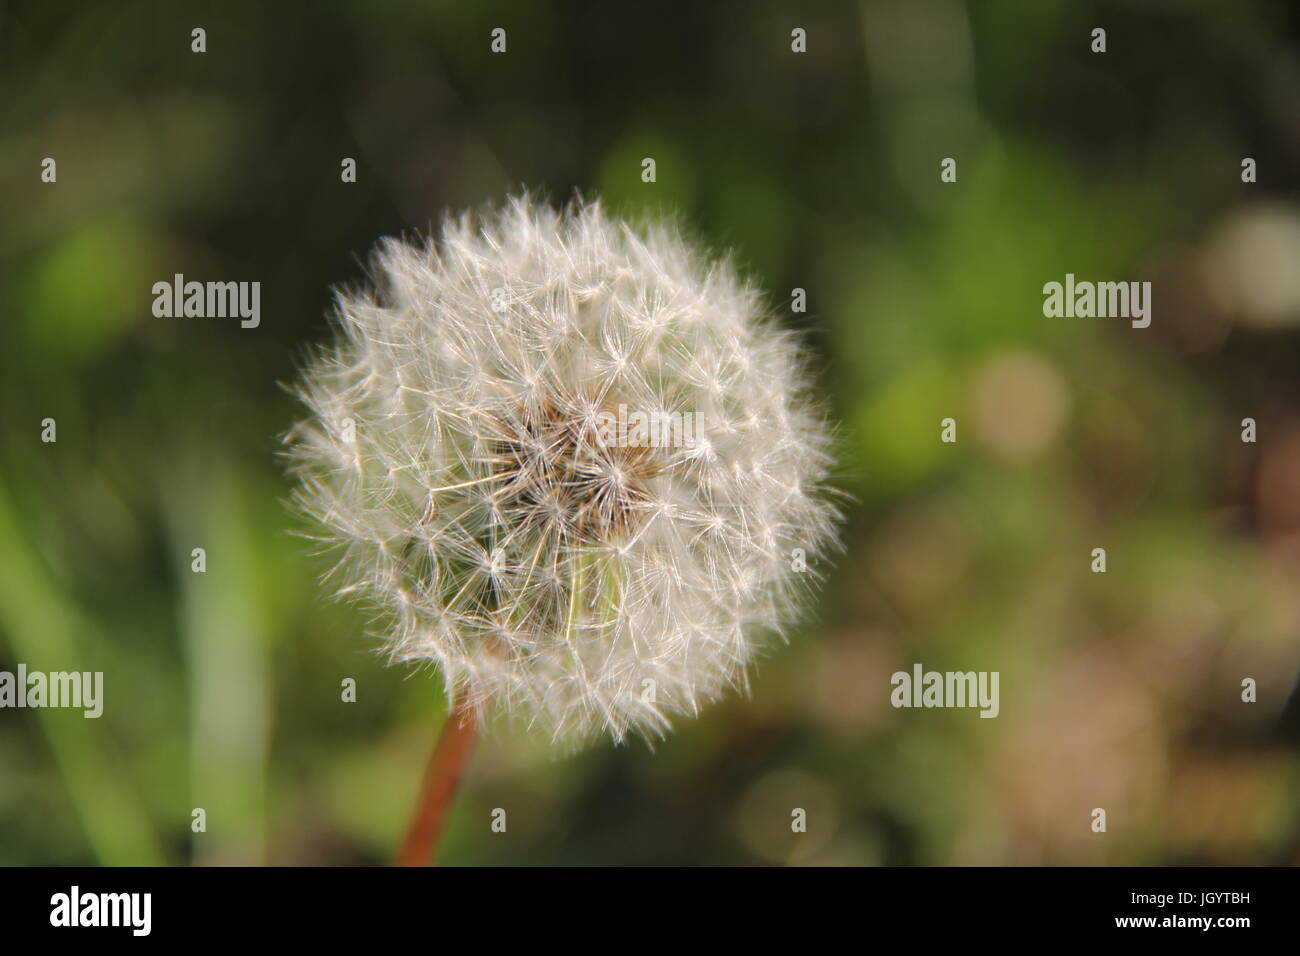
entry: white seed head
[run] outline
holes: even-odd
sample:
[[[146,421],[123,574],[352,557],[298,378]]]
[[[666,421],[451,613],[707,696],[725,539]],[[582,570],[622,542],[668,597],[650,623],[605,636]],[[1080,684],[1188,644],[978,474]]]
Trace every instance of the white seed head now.
[[[312,413],[287,439],[300,505],[326,529],[321,539],[338,550],[337,589],[377,607],[393,659],[436,662],[450,694],[462,688],[480,713],[497,706],[571,744],[603,729],[620,741],[630,731],[663,734],[673,714],[690,714],[744,678],[763,638],[789,626],[818,556],[834,544],[838,515],[825,486],[830,461],[828,428],[809,395],[804,356],[796,343],[767,319],[760,294],[726,263],[711,262],[667,226],[636,228],[608,217],[595,202],[557,210],[523,196],[485,214],[445,220],[435,242],[382,241],[375,255],[376,288],[337,295],[338,342],[311,360],[299,392]],[[795,572],[794,549],[802,549],[810,573]],[[686,420],[694,412],[694,436],[671,427]],[[637,432],[638,412],[659,425]]]

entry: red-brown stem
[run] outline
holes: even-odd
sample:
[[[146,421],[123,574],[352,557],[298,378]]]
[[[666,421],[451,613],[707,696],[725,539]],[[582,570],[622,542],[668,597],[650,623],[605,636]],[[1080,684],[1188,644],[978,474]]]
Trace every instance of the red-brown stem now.
[[[462,690],[458,695],[453,709],[436,743],[425,773],[418,802],[401,849],[394,862],[395,866],[424,866],[430,863],[436,851],[443,824],[476,737],[474,714],[467,704],[466,693]]]

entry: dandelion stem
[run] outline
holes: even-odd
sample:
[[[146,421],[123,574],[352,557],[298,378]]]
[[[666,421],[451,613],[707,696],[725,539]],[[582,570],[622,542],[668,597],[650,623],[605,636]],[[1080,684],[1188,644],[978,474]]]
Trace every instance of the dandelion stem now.
[[[419,800],[401,848],[394,862],[395,866],[427,866],[434,858],[445,819],[476,737],[474,717],[467,701],[466,691],[462,689],[437,741],[425,772]]]

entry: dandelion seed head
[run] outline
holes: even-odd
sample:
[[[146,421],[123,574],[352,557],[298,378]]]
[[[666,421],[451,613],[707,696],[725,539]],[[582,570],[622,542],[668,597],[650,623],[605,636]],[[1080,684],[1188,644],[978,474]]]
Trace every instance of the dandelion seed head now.
[[[765,642],[791,625],[810,575],[797,573],[790,558],[797,547],[810,565],[834,545],[838,513],[827,488],[831,437],[809,390],[806,357],[792,337],[769,321],[760,294],[725,262],[711,261],[668,226],[631,227],[589,202],[557,210],[523,196],[482,214],[449,218],[427,243],[385,239],[375,252],[373,288],[338,293],[338,342],[310,360],[298,392],[311,414],[287,436],[287,453],[299,481],[295,499],[321,526],[339,561],[329,575],[342,594],[364,599],[379,612],[385,645],[394,660],[436,663],[450,695],[463,688],[482,714],[499,708],[567,744],[595,735],[664,734],[675,715],[697,715],[702,704],[747,683],[746,669]],[[628,408],[662,416],[695,413],[695,440],[685,446],[628,441],[601,431],[601,422]]]

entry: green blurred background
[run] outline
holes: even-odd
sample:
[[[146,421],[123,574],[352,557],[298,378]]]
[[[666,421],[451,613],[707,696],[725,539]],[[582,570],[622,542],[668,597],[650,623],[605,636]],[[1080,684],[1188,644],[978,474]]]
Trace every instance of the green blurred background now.
[[[284,391],[309,345],[326,340],[330,286],[359,279],[371,243],[528,186],[562,201],[578,189],[629,215],[667,210],[715,249],[732,249],[821,356],[826,396],[843,425],[841,486],[853,495],[842,558],[803,628],[756,667],[751,693],[712,707],[655,746],[602,744],[557,759],[541,741],[498,729],[479,748],[440,855],[446,863],[1152,864],[1300,862],[1300,765],[1282,713],[1300,658],[1300,12],[1294,3],[865,2],[654,5],[618,13],[607,3],[127,3],[0,5],[0,669],[105,671],[105,716],[55,709],[0,711],[0,864],[371,864],[391,858],[445,708],[433,675],[383,666],[362,613],[327,602],[288,508],[277,438],[301,412]],[[917,661],[932,669],[1001,671],[1001,714],[891,709],[889,675]],[[262,282],[262,326],[243,331],[236,320],[153,318],[151,285],[173,275]],[[1041,287],[1065,276],[1154,282],[1154,323],[1043,318]],[[940,444],[939,421],[957,419],[959,442]],[[1092,548],[1107,548],[1109,572],[1089,573]],[[808,810],[808,833],[789,832],[793,806]],[[190,573],[191,548],[207,548],[207,574]],[[958,159],[958,183],[940,183],[942,158]],[[1258,680],[1259,703],[1240,702],[1242,678]],[[490,54],[490,30],[507,29],[507,53]],[[790,313],[793,288],[807,289],[809,313]],[[1092,808],[1108,810],[1108,833],[1090,832]],[[207,29],[207,53],[190,52],[191,28]],[[342,158],[357,159],[358,183],[340,182]],[[1095,26],[1108,29],[1106,54],[1088,50]],[[507,834],[489,830],[494,807],[508,810]],[[57,184],[39,181],[45,156],[57,159]],[[1246,416],[1258,420],[1258,443],[1239,441]],[[807,30],[807,54],[791,53],[792,28]],[[1245,156],[1258,161],[1258,183],[1240,182]],[[644,156],[656,158],[657,183],[640,181]],[[57,444],[40,442],[44,418],[57,420]],[[206,809],[207,832],[191,833],[192,808]],[[339,699],[345,677],[358,681],[357,702]]]

